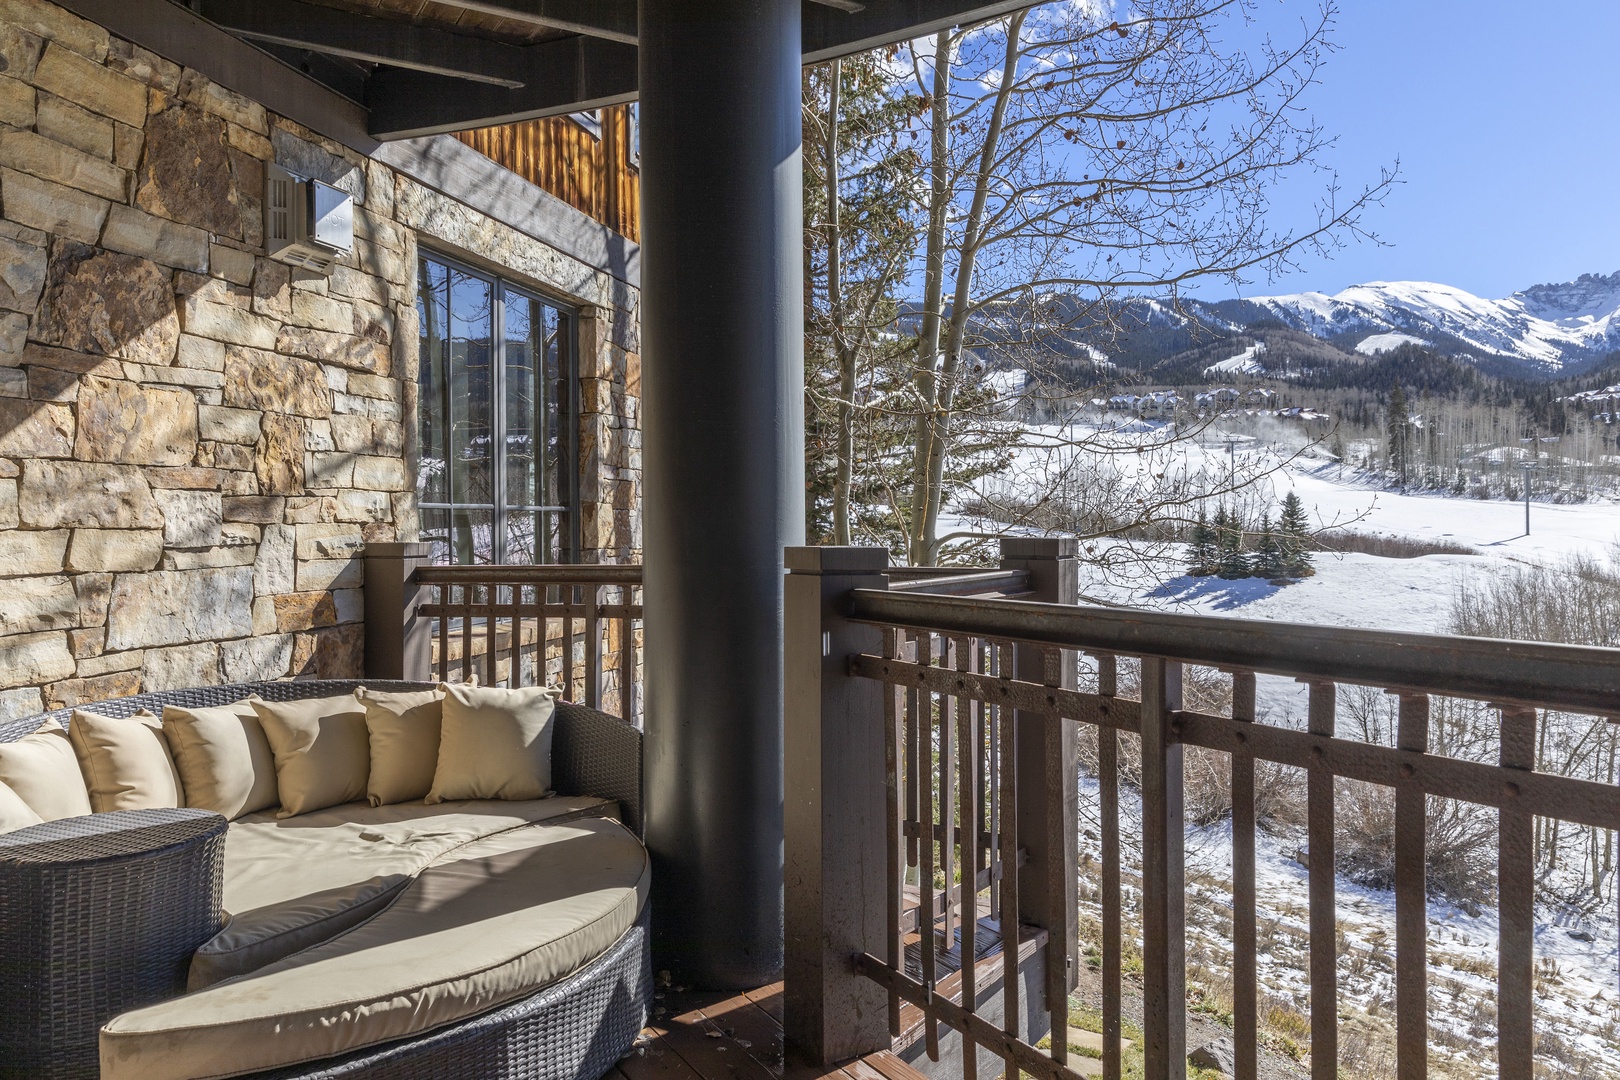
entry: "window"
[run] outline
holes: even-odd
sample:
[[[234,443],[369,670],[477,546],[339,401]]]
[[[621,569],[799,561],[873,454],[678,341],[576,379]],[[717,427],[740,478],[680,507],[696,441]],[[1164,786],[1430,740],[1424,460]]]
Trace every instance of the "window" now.
[[[447,563],[541,563],[573,561],[576,548],[575,489],[572,464],[575,313],[511,284],[431,254],[421,257],[418,303],[420,334],[418,493],[422,540],[433,545],[435,561]]]
[[[600,108],[569,114],[570,118],[599,141],[602,137],[602,120]]]

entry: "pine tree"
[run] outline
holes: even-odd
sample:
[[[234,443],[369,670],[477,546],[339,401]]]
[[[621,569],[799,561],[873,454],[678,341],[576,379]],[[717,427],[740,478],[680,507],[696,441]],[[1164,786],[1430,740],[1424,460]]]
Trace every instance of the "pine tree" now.
[[[1386,422],[1390,466],[1398,478],[1403,490],[1407,484],[1408,466],[1409,411],[1406,396],[1401,385],[1397,381],[1390,392]]]
[[[1243,545],[1243,527],[1241,519],[1235,514],[1226,514],[1223,507],[1217,516],[1218,552],[1218,573],[1222,578],[1235,579],[1250,576],[1249,561]]]
[[[1189,555],[1189,574],[1193,576],[1206,576],[1214,572],[1218,551],[1218,532],[1210,525],[1205,513],[1200,511],[1197,522],[1192,531]]]
[[[1273,529],[1269,515],[1263,515],[1260,522],[1253,567],[1254,573],[1260,577],[1271,579],[1283,576],[1284,570],[1281,545]]]
[[[1291,491],[1284,498],[1278,524],[1281,571],[1290,576],[1307,576],[1313,572],[1311,556],[1307,548],[1308,519],[1302,501],[1295,492]]]

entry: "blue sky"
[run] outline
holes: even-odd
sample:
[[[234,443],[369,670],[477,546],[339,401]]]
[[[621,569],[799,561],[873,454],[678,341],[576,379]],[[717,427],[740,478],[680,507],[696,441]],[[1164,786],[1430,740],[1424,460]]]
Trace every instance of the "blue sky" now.
[[[1317,119],[1341,137],[1329,157],[1348,189],[1376,176],[1378,165],[1400,158],[1404,181],[1368,219],[1390,246],[1352,245],[1330,261],[1313,260],[1301,271],[1277,283],[1257,282],[1244,292],[1334,291],[1370,280],[1433,280],[1496,298],[1537,282],[1570,280],[1584,272],[1613,273],[1620,265],[1620,0],[1543,0],[1535,5],[1503,0],[1342,0],[1334,54],[1310,100]],[[1263,17],[1283,31],[1315,5],[1296,0],[1260,0]],[[1278,226],[1303,210],[1291,190],[1278,207]]]

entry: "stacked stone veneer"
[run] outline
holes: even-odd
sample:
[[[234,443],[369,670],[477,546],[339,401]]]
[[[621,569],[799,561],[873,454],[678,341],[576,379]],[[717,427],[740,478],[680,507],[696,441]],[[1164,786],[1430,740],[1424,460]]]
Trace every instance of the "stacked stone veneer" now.
[[[0,717],[164,687],[299,676],[346,677],[362,673],[362,545],[417,537],[412,465],[417,339],[414,292],[418,240],[484,263],[581,305],[581,461],[583,555],[590,561],[633,558],[639,547],[638,369],[635,290],[547,246],[42,0],[0,0]],[[339,185],[356,196],[356,254],[329,277],[306,277],[261,256],[263,168],[270,160]]]

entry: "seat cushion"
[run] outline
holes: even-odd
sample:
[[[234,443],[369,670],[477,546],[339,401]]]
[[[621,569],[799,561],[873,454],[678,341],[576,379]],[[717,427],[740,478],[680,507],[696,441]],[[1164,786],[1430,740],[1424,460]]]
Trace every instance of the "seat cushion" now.
[[[72,715],[69,735],[87,785],[92,811],[99,813],[123,810],[175,808],[185,806],[182,783],[159,718],[144,709],[130,718],[115,718],[77,709]]]
[[[443,691],[437,690],[410,692],[380,692],[361,687],[355,695],[365,708],[370,754],[370,771],[367,786],[367,800],[374,806],[423,799],[431,789],[439,752]]]
[[[53,720],[41,726],[34,732],[18,740],[0,743],[0,782],[9,786],[44,822],[93,813],[87,788],[67,732]]]
[[[428,806],[420,802],[374,807],[356,803],[285,819],[266,812],[237,820],[227,833],[224,867],[223,907],[230,918],[223,930],[195,952],[188,984],[193,991],[255,970],[340,934],[385,908],[419,871],[444,854],[482,837],[540,821],[589,814],[613,817],[615,804],[596,798],[580,796],[521,802],[460,802]]]
[[[562,979],[607,950],[632,925],[644,902],[650,873],[646,852],[632,834],[616,823],[597,818],[517,828],[462,846],[425,869],[388,909],[352,931],[254,973],[201,991],[117,1016],[101,1030],[101,1080],[197,1080],[238,1075],[321,1059],[433,1030],[517,1000]]]
[[[274,755],[281,816],[289,817],[365,798],[369,766],[369,751],[365,707],[352,694],[323,698],[311,698],[274,702],[260,700],[252,703]]]
[[[187,806],[215,811],[230,820],[276,805],[278,798],[274,758],[252,704],[254,697],[225,706],[186,708],[169,705],[163,708],[162,724],[180,774]]]
[[[551,754],[555,725],[556,691],[543,687],[512,689],[446,684],[444,690],[440,747],[433,786],[426,800],[431,803],[459,799],[535,799],[547,794],[551,785]]]

